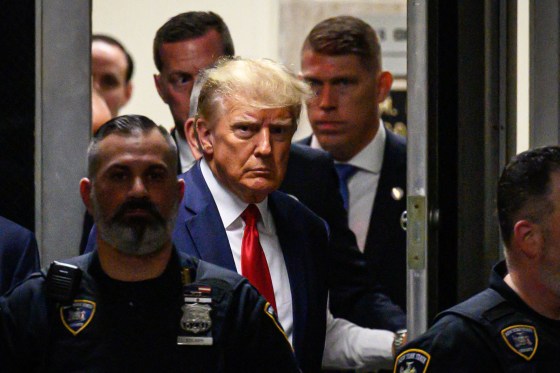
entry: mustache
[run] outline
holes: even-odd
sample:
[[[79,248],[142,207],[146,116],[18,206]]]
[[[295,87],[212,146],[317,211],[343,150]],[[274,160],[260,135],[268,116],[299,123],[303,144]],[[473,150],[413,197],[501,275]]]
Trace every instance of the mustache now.
[[[134,210],[144,210],[154,217],[157,220],[163,222],[165,220],[155,205],[148,199],[138,199],[130,199],[126,201],[119,207],[111,220],[115,221],[123,219],[124,215],[128,212]]]

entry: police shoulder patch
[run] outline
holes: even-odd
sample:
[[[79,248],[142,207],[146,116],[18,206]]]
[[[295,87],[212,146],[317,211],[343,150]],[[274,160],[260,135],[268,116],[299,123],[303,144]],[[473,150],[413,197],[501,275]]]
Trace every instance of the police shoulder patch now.
[[[276,312],[272,306],[269,302],[266,302],[264,306],[264,311],[267,316],[272,320],[277,329],[279,329],[284,337],[288,340],[289,340],[282,327],[279,323],[277,317]]]
[[[528,361],[532,359],[537,351],[538,343],[538,336],[535,327],[530,325],[512,325],[502,330],[501,334],[507,346],[515,353]]]
[[[430,361],[431,356],[426,352],[422,350],[418,349],[408,349],[399,354],[395,360],[394,373],[422,373],[426,372],[428,366]]]
[[[95,313],[96,303],[89,300],[75,299],[70,305],[60,307],[60,315],[63,325],[75,336],[83,330],[91,321]]]

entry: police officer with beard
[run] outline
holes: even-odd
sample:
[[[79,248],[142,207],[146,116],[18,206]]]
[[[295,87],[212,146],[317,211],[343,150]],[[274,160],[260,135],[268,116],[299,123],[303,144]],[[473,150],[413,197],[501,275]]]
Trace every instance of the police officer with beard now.
[[[170,241],[178,205],[184,192],[184,183],[176,177],[177,147],[164,129],[143,116],[122,116],[109,121],[97,132],[88,149],[88,177],[81,180],[79,193],[99,228],[97,239],[98,250],[93,253],[51,264],[48,270],[34,275],[0,299],[0,365],[3,372],[20,371],[86,371],[90,372],[153,371],[195,371],[208,372],[261,371],[298,372],[290,345],[278,323],[273,309],[243,277],[177,252]]]

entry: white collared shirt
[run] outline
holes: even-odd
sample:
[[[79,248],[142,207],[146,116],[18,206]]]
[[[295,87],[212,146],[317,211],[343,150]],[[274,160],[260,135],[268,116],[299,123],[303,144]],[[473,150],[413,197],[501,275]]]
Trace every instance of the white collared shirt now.
[[[257,204],[261,217],[257,223],[257,227],[259,234],[259,239],[267,261],[272,281],[279,320],[291,343],[292,342],[293,326],[292,303],[291,291],[288,274],[273,220],[267,205],[268,197],[261,202]],[[242,212],[247,208],[248,204],[242,201],[236,196],[221,185],[215,177],[204,159],[201,163],[201,171],[215,201],[226,232],[235,263],[237,272],[241,275],[241,249],[245,223],[241,217]]]
[[[373,140],[363,149],[346,163],[357,167],[358,171],[354,175],[350,177],[348,182],[349,200],[349,226],[356,236],[359,249],[364,252],[365,245],[375,198],[383,161],[386,138],[386,130],[382,121],[380,119],[380,126]],[[311,147],[315,148],[322,149],[316,137],[312,136]]]
[[[327,319],[325,345],[323,360],[323,367],[335,369],[366,369],[371,370],[392,368],[392,346],[394,335],[391,331],[363,328],[343,319],[333,317],[327,305]],[[256,204],[261,214],[261,218],[257,223],[260,241],[267,260],[274,290],[279,320],[291,344],[293,340],[293,315],[290,283],[285,263],[277,235],[273,219],[267,204],[268,197],[263,202]],[[241,275],[241,245],[245,224],[240,216],[248,205],[220,184],[211,171],[205,159],[201,161],[202,174],[210,190],[218,209],[233,255],[237,272]]]

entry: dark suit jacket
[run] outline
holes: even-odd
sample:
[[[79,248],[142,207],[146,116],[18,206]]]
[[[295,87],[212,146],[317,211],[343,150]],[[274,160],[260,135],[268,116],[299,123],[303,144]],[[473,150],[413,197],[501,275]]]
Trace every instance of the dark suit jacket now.
[[[274,220],[287,269],[291,290],[293,306],[293,345],[298,362],[304,371],[320,371],[325,336],[327,288],[326,283],[328,240],[324,222],[304,206],[282,192],[274,192],[269,195],[268,203]],[[201,172],[199,162],[190,170],[181,176],[185,181],[186,193],[179,209],[173,240],[179,250],[204,260],[235,271],[235,265],[227,237],[216,205]]]
[[[182,173],[182,167],[181,162],[180,151],[178,148],[177,155],[177,173],[180,174]],[[177,136],[180,136],[175,128],[173,128],[170,134],[171,136],[174,140],[177,145],[177,147],[179,147],[177,139]]]
[[[406,310],[406,233],[400,226],[400,216],[406,209],[406,198],[404,197],[397,201],[391,196],[391,192],[394,187],[399,187],[406,193],[406,142],[404,138],[387,130],[384,157],[365,245],[364,254],[370,267],[374,272],[391,299],[403,309]],[[301,142],[306,145],[310,145],[311,140],[310,136]],[[318,189],[323,185],[317,185]]]
[[[5,293],[14,285],[22,281],[30,274],[39,270],[40,266],[38,250],[34,234],[28,230],[14,223],[7,219],[0,217],[0,295]]]
[[[338,179],[332,158],[326,152],[298,144],[292,144],[287,172],[280,190],[293,196],[326,221],[330,229],[330,249],[328,283],[330,294],[330,309],[334,316],[343,318],[364,327],[387,329],[395,331],[406,327],[406,318],[403,312],[384,292],[375,273],[367,264],[365,257],[358,249],[355,236],[348,226],[348,220],[338,188]]]

